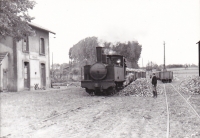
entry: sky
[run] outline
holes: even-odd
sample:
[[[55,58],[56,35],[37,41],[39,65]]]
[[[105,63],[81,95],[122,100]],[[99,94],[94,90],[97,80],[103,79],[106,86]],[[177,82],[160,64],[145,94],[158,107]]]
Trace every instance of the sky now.
[[[198,65],[198,45],[196,44],[200,39],[200,0],[47,0],[35,0],[37,4],[35,6],[33,10],[30,10],[29,14],[35,18],[32,22],[56,32],[56,35],[50,34],[50,47],[51,63],[52,61],[52,52],[53,54],[53,62],[61,64],[70,62],[68,54],[70,48],[84,38],[95,36],[105,41],[114,42],[118,41],[122,42],[131,41],[137,41],[142,47],[141,57],[138,62],[140,67],[145,66],[150,61],[158,64],[159,65],[164,63],[164,40],[165,42],[165,64],[194,64]]]

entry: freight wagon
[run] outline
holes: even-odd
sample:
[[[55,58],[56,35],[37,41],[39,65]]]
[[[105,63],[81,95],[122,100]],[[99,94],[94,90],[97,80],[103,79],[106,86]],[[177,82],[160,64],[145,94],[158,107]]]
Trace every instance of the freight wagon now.
[[[173,78],[173,72],[171,71],[162,71],[158,72],[155,72],[156,77],[157,79],[162,81],[163,82],[172,82]]]
[[[159,73],[159,79],[163,82],[172,82],[173,76],[173,72],[171,71],[163,71]]]

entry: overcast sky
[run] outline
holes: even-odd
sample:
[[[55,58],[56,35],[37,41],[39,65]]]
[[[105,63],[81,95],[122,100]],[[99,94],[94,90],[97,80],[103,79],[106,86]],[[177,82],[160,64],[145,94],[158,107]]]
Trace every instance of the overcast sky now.
[[[122,42],[136,40],[142,45],[142,50],[141,57],[139,61],[139,65],[142,66],[142,58],[143,60],[143,66],[146,66],[147,62],[152,61],[158,64],[163,64],[163,43],[165,40],[166,56],[166,64],[198,64],[198,45],[196,44],[200,39],[200,0],[35,0],[37,3],[32,11],[30,11],[30,15],[36,18],[32,22],[47,28],[57,33],[54,39],[52,34],[50,37],[50,52],[54,54],[53,59],[54,63],[68,63],[69,59],[68,52],[69,52],[69,48],[84,38],[95,36],[101,39],[113,42],[119,41]]]

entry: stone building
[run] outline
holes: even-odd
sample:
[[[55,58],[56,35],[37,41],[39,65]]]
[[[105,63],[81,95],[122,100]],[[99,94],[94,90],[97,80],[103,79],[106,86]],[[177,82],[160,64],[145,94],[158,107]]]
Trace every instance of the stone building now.
[[[49,33],[55,34],[55,33],[51,31],[40,26],[36,25],[32,23],[29,23],[29,24],[35,32],[35,36],[28,36],[27,38],[20,41],[14,41],[12,37],[8,37],[5,39],[0,39],[0,91],[17,91],[30,90],[34,90],[35,85],[38,84],[39,87],[42,88],[48,89],[50,86],[50,65],[49,42]]]

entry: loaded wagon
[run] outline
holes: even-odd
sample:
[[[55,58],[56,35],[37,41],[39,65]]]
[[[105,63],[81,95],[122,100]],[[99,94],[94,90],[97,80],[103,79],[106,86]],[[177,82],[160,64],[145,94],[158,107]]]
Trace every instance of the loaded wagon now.
[[[142,78],[146,78],[146,72],[142,71],[144,72],[140,72],[142,73]]]
[[[136,77],[137,79],[142,77],[142,72],[138,71],[136,73]]]
[[[160,72],[155,72],[155,75],[158,80],[160,79]]]
[[[161,71],[163,72],[159,72],[159,79],[163,82],[172,82],[173,76],[173,72],[171,71]]]

